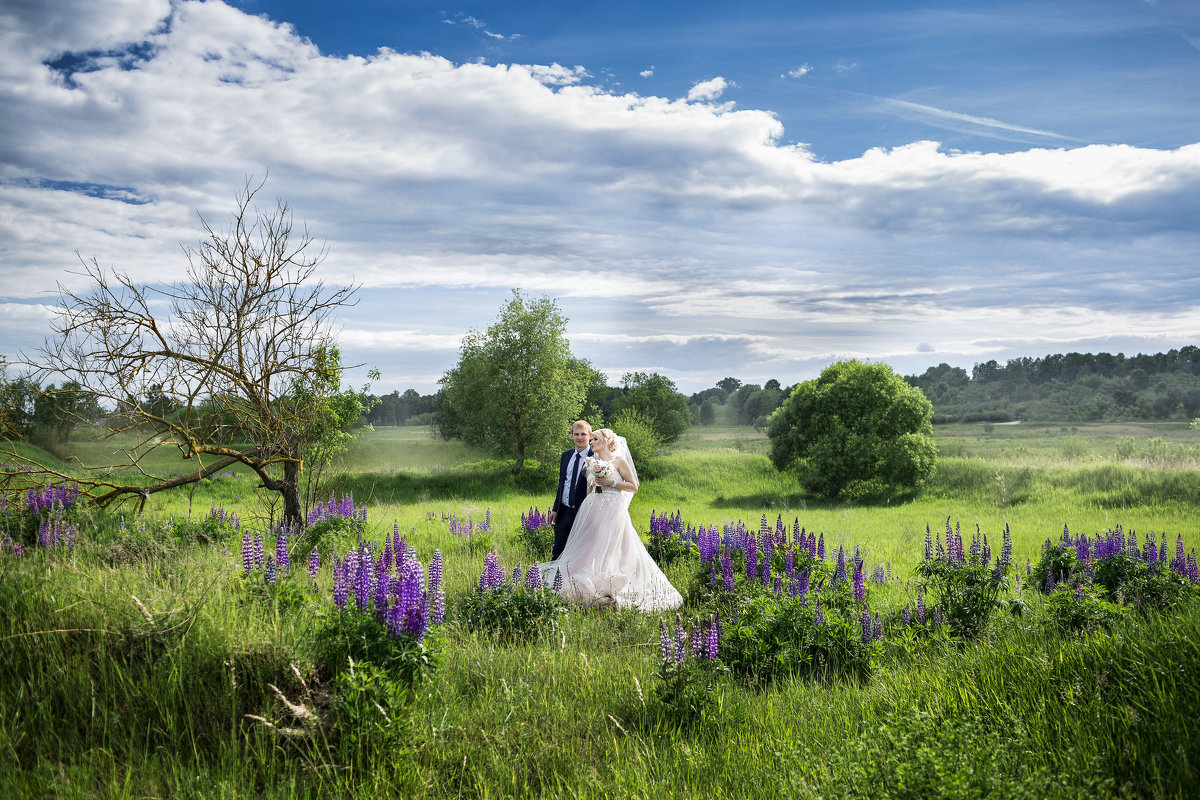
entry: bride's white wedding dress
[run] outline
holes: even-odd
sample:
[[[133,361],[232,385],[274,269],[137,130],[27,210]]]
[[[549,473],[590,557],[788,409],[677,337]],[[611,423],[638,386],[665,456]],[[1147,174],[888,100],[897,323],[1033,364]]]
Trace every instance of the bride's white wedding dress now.
[[[613,605],[619,608],[630,607],[649,612],[676,609],[684,600],[645,548],[627,511],[633,494],[604,486],[596,493],[594,477],[589,473],[587,480],[588,492],[577,513],[566,546],[558,559],[539,565],[545,585],[552,585],[556,571],[561,570],[563,578],[562,593],[591,606]],[[630,476],[622,475],[622,480],[629,480]],[[631,466],[633,461],[623,454]]]

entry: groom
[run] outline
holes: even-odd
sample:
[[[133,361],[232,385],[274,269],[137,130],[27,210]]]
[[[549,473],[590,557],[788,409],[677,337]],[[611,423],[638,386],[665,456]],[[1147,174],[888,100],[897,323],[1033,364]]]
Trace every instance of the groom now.
[[[586,475],[583,462],[586,457],[592,454],[589,444],[592,429],[588,422],[581,420],[574,423],[572,427],[572,436],[574,447],[563,452],[560,459],[560,467],[556,494],[549,516],[549,521],[553,526],[555,531],[552,554],[552,559],[558,559],[566,545],[579,505],[586,495]]]

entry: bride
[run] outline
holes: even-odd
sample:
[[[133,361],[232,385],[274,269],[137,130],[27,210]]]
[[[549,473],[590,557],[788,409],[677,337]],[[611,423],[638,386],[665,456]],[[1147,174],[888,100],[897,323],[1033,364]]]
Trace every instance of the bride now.
[[[558,570],[563,574],[563,594],[593,606],[614,605],[619,608],[632,607],[644,611],[658,611],[677,608],[682,604],[682,597],[648,553],[632,523],[628,510],[633,495],[638,489],[637,474],[625,439],[607,428],[593,431],[590,441],[594,455],[586,461],[588,492],[577,513],[566,546],[558,559],[539,565],[544,584],[551,585]]]

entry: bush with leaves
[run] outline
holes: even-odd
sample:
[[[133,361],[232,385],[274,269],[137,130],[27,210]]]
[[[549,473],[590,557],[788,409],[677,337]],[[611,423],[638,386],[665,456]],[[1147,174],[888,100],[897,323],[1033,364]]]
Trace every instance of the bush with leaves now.
[[[1051,622],[1060,630],[1066,632],[1078,632],[1099,629],[1108,629],[1128,615],[1128,609],[1104,599],[1104,588],[1079,584],[1074,587],[1060,585],[1049,595],[1048,602]]]
[[[945,534],[946,542],[944,548],[939,534],[935,544],[927,526],[924,562],[916,569],[926,589],[930,590],[944,620],[954,635],[968,639],[979,635],[986,626],[991,614],[1002,606],[998,595],[1007,585],[1007,575],[1011,566],[1011,535],[1006,525],[1002,550],[992,563],[990,546],[985,535],[977,529],[968,550],[956,525],[953,531],[947,519]],[[1010,605],[1010,610],[1017,614],[1023,606]]]
[[[477,590],[462,597],[457,604],[455,618],[462,627],[491,636],[502,642],[533,642],[557,630],[566,609],[566,603],[554,588],[544,586],[536,565],[532,565],[523,574],[519,565],[514,568],[511,581],[500,567],[498,553],[493,549],[486,557]]]

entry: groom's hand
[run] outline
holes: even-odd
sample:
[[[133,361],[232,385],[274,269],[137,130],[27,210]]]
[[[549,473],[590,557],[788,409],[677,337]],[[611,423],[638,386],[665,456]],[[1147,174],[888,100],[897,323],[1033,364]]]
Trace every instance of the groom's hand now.
[[[557,511],[551,511],[548,516],[548,521],[549,525],[553,526],[555,524],[557,516]]]

